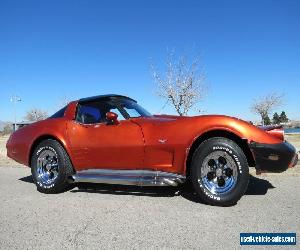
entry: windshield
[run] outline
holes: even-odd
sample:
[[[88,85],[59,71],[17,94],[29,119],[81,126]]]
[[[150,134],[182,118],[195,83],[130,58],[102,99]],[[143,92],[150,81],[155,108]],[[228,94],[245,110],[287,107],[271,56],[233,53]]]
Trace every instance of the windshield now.
[[[135,102],[131,100],[120,100],[119,105],[120,105],[122,109],[124,109],[129,116],[131,118],[144,117],[151,116],[151,113],[150,113],[142,107]]]
[[[59,118],[64,117],[64,116],[67,106],[64,107],[48,118]]]

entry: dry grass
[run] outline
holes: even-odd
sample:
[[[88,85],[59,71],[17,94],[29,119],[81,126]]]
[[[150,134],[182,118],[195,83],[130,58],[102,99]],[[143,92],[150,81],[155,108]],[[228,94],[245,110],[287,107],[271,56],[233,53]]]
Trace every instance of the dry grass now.
[[[14,161],[7,157],[6,153],[6,143],[9,137],[10,136],[0,136],[0,167],[13,166],[22,166],[22,165]]]
[[[286,135],[285,136],[286,140],[290,142],[290,143],[296,147],[298,153],[300,150],[300,134],[288,134]]]

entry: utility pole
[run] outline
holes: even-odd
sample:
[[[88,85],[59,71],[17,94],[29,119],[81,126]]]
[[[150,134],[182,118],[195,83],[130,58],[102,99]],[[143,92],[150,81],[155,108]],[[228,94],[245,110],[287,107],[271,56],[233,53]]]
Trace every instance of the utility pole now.
[[[11,96],[10,100],[13,104],[14,114],[14,124],[13,128],[15,132],[16,130],[16,124],[17,120],[16,115],[16,104],[17,102],[21,102],[21,98],[19,96],[15,95]]]

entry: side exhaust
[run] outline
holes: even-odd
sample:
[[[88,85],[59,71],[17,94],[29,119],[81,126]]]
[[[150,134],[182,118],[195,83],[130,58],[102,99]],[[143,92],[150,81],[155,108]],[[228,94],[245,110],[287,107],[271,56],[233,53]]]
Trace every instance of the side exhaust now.
[[[76,183],[83,182],[94,183],[113,184],[124,185],[147,186],[177,186],[185,182],[185,176],[179,175],[177,174],[158,171],[144,170],[120,170],[98,169],[91,169],[87,170],[83,170],[78,172],[72,176],[72,182]]]

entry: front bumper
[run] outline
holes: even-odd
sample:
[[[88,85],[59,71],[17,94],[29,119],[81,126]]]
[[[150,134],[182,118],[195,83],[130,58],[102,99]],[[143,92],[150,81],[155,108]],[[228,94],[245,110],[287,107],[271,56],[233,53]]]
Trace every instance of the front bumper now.
[[[284,141],[284,142],[277,144],[267,144],[252,142],[250,144],[250,148],[254,156],[256,164],[256,169],[258,173],[263,172],[282,172],[296,165],[298,160],[298,156],[294,147],[288,142]]]

